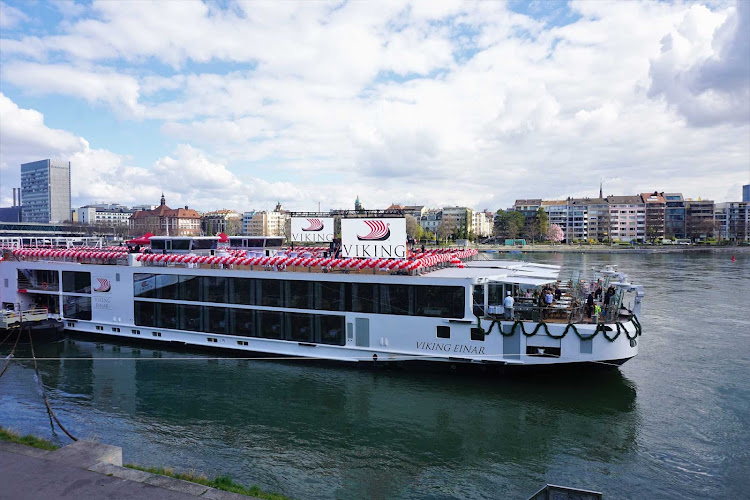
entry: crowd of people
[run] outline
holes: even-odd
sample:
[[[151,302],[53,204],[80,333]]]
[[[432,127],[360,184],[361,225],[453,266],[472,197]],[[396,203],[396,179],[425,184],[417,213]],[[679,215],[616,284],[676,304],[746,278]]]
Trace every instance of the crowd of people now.
[[[607,312],[612,304],[612,299],[616,292],[614,286],[610,285],[605,293],[599,284],[595,284],[594,289],[589,291],[586,299],[585,314],[589,321],[595,321],[607,314]]]
[[[528,305],[532,304],[540,309],[540,321],[550,315],[553,310],[553,304],[560,302],[564,294],[562,289],[557,285],[553,286],[549,284],[542,288],[528,289],[514,297],[509,290],[502,302],[505,319],[510,320],[515,319],[516,302],[520,300],[523,303]],[[585,317],[591,322],[597,322],[605,317],[610,307],[614,305],[615,287],[611,285],[605,291],[599,283],[594,283],[588,293],[583,304]],[[582,305],[576,300],[572,300],[569,304],[571,310],[576,307]]]

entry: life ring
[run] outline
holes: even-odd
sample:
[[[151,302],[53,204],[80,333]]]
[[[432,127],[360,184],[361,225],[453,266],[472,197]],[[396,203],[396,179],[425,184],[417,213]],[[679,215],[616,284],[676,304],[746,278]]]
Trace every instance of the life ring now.
[[[42,282],[41,285],[42,290],[47,290],[48,286],[48,283],[46,282]]]

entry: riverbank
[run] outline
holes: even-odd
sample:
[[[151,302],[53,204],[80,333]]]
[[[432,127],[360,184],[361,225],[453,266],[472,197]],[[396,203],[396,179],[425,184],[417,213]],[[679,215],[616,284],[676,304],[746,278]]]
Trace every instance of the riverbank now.
[[[743,254],[750,254],[750,246],[696,246],[692,245],[632,246],[581,245],[534,245],[514,246],[510,247],[501,245],[480,245],[475,246],[480,252],[501,253],[527,252],[532,253],[576,253],[609,254],[656,254],[675,253],[679,254],[698,253]]]
[[[57,498],[47,494],[44,488],[53,483],[59,492],[60,483],[71,483],[65,489],[76,488],[77,481],[82,480],[84,485],[89,485],[92,481],[97,484],[96,494],[101,495],[102,489],[113,492],[119,498],[160,499],[187,498],[183,495],[175,496],[177,492],[193,497],[232,500],[246,499],[289,500],[284,495],[264,492],[256,486],[248,488],[236,483],[226,476],[221,476],[211,479],[204,475],[191,472],[180,473],[168,468],[143,467],[132,464],[122,464],[122,448],[89,441],[78,441],[61,448],[51,441],[31,435],[22,435],[0,426],[0,464],[6,464],[0,467],[0,477],[5,485],[5,492],[13,492],[13,498]],[[31,482],[9,472],[9,466],[25,460],[24,473],[34,476]],[[95,478],[96,474],[117,478],[124,481],[109,483],[102,478],[85,481],[89,478]],[[89,492],[81,490],[81,495],[85,498]],[[156,492],[157,488],[165,491]]]

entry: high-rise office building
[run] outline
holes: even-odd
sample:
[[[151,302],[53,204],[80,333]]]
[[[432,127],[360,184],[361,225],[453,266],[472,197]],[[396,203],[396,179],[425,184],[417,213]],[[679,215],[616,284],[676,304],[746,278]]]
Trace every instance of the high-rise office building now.
[[[45,223],[71,221],[71,190],[70,163],[53,162],[49,159],[21,164],[21,177],[22,217],[24,222],[38,222]]]
[[[742,200],[744,202],[750,202],[750,184],[746,184],[748,185],[743,185]]]

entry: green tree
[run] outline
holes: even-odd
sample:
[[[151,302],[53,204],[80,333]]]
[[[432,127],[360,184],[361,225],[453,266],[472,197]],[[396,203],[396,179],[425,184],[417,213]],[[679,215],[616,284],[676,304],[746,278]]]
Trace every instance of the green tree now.
[[[416,218],[411,215],[405,215],[406,225],[406,230],[408,237],[413,239],[413,240],[417,241],[421,238],[423,230]]]
[[[522,213],[510,210],[508,212],[501,209],[496,212],[494,228],[495,235],[502,238],[512,239],[516,239],[519,235],[524,225],[525,219]]]
[[[546,237],[549,227],[549,217],[546,211],[540,206],[537,211],[536,215],[532,224],[532,238],[535,239],[535,238],[542,239]]]

